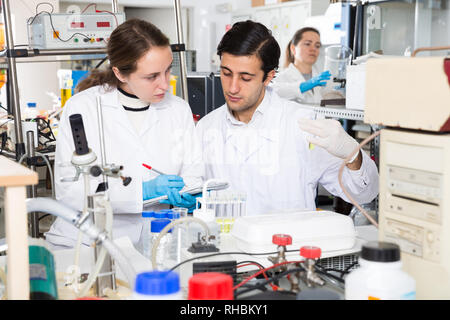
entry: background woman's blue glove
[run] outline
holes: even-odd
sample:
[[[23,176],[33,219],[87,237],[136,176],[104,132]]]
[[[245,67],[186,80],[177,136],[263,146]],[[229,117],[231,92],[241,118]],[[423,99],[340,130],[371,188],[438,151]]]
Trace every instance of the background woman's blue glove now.
[[[312,89],[317,86],[325,86],[327,82],[323,80],[329,80],[331,76],[330,72],[328,70],[323,72],[319,75],[310,79],[310,80],[301,83],[299,87],[302,94],[303,93]]]
[[[179,192],[185,185],[183,180],[180,176],[174,175],[159,175],[154,179],[147,181],[143,182],[142,190],[143,196],[143,201],[150,199],[166,195],[168,196],[167,202],[160,202],[163,203],[168,203],[172,204],[176,202],[181,202],[182,200],[181,196]]]

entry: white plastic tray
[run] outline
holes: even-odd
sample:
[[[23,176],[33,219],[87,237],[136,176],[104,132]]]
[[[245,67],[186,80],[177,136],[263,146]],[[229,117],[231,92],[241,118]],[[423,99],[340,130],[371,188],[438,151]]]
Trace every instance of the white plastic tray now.
[[[284,213],[267,215],[240,217],[235,220],[231,234],[235,240],[236,247],[240,250],[250,253],[256,253],[273,252],[275,248],[271,238],[275,234],[289,234],[292,238],[292,245],[288,249],[298,249],[302,246],[309,245],[320,247],[323,253],[331,251],[338,251],[354,248],[356,241],[356,231],[352,219],[345,215],[329,211],[302,211],[304,212]]]

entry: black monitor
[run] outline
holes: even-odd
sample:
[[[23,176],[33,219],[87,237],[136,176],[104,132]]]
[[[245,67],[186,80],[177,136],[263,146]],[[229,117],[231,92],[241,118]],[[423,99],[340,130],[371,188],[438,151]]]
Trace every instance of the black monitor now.
[[[213,110],[223,105],[225,101],[220,80],[219,74],[209,73],[203,73],[197,72],[187,74],[188,98],[189,104],[194,115],[204,116]]]

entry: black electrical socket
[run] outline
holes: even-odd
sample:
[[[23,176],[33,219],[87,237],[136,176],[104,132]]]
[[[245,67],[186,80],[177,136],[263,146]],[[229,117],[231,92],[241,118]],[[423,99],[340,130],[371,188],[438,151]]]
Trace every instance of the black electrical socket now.
[[[197,262],[193,262],[193,274],[205,272],[217,272],[224,273],[229,275],[233,278],[233,282],[236,284],[237,267],[237,263],[234,259],[229,261],[219,261]]]

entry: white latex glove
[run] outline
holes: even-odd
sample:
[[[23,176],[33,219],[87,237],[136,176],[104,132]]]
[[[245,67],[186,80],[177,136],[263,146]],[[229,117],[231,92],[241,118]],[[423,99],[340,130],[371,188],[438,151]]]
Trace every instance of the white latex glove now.
[[[339,121],[332,119],[323,119],[317,120],[303,119],[299,119],[298,122],[301,129],[311,134],[313,136],[307,136],[307,141],[323,148],[333,155],[340,158],[345,159],[356,149],[359,143],[354,139],[344,130]],[[359,153],[359,152],[354,155],[350,161],[350,163],[355,160]]]

